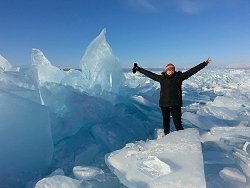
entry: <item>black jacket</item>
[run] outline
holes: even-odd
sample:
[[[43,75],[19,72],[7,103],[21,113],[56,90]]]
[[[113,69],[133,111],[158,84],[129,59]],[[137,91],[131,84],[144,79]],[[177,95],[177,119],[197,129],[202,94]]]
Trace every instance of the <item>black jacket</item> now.
[[[159,75],[139,67],[138,71],[148,77],[160,83],[161,90],[160,93],[159,106],[161,107],[165,107],[182,106],[182,82],[190,77],[205,67],[208,63],[204,62],[190,69],[183,73],[180,71],[174,73],[174,75],[170,76],[165,73],[161,75]]]

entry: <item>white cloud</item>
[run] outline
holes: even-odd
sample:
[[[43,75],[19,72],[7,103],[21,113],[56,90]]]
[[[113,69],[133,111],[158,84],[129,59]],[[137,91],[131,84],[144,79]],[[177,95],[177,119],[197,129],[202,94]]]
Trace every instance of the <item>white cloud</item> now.
[[[137,10],[142,11],[157,12],[158,10],[159,9],[155,6],[154,6],[152,2],[149,2],[149,0],[128,0],[126,1],[125,1],[127,5]]]
[[[235,5],[240,4],[242,4],[237,1],[233,0],[175,0],[171,1],[165,0],[120,0],[121,3],[135,10],[143,12],[153,12],[151,13],[173,10],[178,10],[183,13],[188,14],[196,14],[201,12],[205,10],[213,9],[215,7],[223,7]],[[248,1],[250,0],[244,0],[244,2]]]
[[[181,10],[182,12],[190,14],[194,14],[200,12],[204,8],[206,7],[206,3],[203,2],[205,1],[189,0],[179,0],[178,2],[178,6]]]
[[[124,5],[124,3],[131,8],[132,8],[138,11],[149,12],[159,12],[164,10],[165,8],[165,11],[173,8],[175,9],[179,9],[180,11],[185,13],[192,14],[200,12],[205,6],[206,8],[206,1],[196,0],[183,0],[167,1],[147,0],[127,0],[125,1],[123,0],[119,2],[122,2]]]
[[[210,9],[211,10],[215,7],[222,7],[226,8],[228,6],[236,6],[245,3],[247,3],[248,6],[250,4],[246,2],[250,0],[246,0],[240,1],[230,0],[179,0],[175,1],[177,2],[176,6],[184,13],[190,14],[194,14],[202,12],[202,11]]]

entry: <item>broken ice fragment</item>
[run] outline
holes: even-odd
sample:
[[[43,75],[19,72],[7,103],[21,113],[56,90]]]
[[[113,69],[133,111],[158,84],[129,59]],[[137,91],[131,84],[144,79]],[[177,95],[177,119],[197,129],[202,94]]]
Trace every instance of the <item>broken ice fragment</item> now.
[[[154,179],[160,176],[165,175],[171,173],[171,170],[169,165],[161,161],[161,160],[154,156],[148,156],[146,157],[138,158],[136,162],[137,167],[139,171],[140,171],[151,178]]]

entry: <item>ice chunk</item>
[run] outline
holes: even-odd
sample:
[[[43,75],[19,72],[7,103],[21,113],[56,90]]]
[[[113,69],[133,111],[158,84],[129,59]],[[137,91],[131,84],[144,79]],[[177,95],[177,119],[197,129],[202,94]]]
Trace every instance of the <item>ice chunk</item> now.
[[[157,106],[156,104],[149,101],[144,97],[142,96],[133,95],[135,96],[131,96],[131,100],[132,99],[138,103],[145,106],[145,107],[149,107],[154,108],[156,106],[158,107],[158,103]]]
[[[218,107],[208,104],[207,106],[210,112],[215,116],[222,119],[233,120],[237,119],[238,118],[237,113],[233,111],[226,107]]]
[[[196,114],[189,112],[184,112],[182,116],[182,118],[187,120],[194,125],[204,130],[210,130],[210,128],[215,127],[219,126],[217,125],[220,124],[222,126],[227,126],[224,122],[220,121],[215,117],[211,116],[204,116]]]
[[[138,124],[138,119],[130,115],[125,115],[117,118],[112,119],[112,121],[107,123],[108,124],[100,124],[94,125],[91,129],[91,131],[94,137],[100,142],[106,145],[109,150],[111,151],[119,149],[123,147],[129,142],[139,140],[146,140],[147,138],[144,128],[139,122]]]
[[[41,103],[40,96],[36,79],[35,78],[32,70],[30,66],[23,66],[16,70],[12,70],[8,71],[0,72],[0,81],[1,89],[22,97],[36,102]]]
[[[14,94],[40,103],[40,98],[35,77],[34,78],[33,73],[31,70],[29,66],[15,67],[9,64],[7,60],[5,60],[0,54],[0,88]]]
[[[223,120],[228,126],[233,127],[247,127],[248,125],[248,121],[234,120]]]
[[[211,134],[212,134],[218,137],[229,136],[237,136],[239,135],[247,137],[250,135],[250,127],[214,127],[210,129]]]
[[[32,65],[44,65],[51,66],[51,63],[49,61],[39,49],[37,49],[33,48],[32,50],[31,57],[31,61]]]
[[[144,142],[142,141],[128,144],[123,148],[106,155],[106,163],[109,167],[117,176],[124,185],[128,187],[167,187],[171,188],[194,187],[201,188],[206,187],[204,175],[203,163],[203,159],[201,150],[201,146],[199,138],[199,132],[195,129],[187,129],[182,131],[176,131],[169,134],[160,139]],[[141,168],[146,166],[139,165],[144,161],[147,162],[146,168],[143,168],[143,173]],[[159,171],[155,174],[150,172],[154,172],[159,167]],[[165,167],[166,169],[164,169],[160,167]],[[168,165],[172,172],[169,170]]]
[[[65,76],[66,75],[64,71],[54,66],[53,67],[47,58],[46,58],[42,52],[38,49],[33,48],[32,51],[31,55],[31,59],[33,67],[33,70],[36,76],[37,82],[38,83],[48,82],[61,83],[62,80]]]
[[[196,94],[196,93],[188,91],[189,92],[184,91],[183,92],[182,97],[183,95],[183,101],[189,101],[202,102],[206,103],[206,102],[210,101],[210,97],[206,95],[203,95],[199,93]]]
[[[67,85],[71,86],[76,89],[79,89],[80,91],[84,90],[85,91],[88,87],[88,80],[84,79],[81,71],[73,69],[69,69],[71,70],[65,71],[66,76],[62,79],[61,84],[63,85]]]
[[[158,177],[166,175],[172,172],[169,165],[161,161],[161,160],[154,156],[145,156],[147,157],[138,158],[136,161],[136,165],[139,171],[148,176],[152,179],[158,178]]]
[[[75,166],[73,169],[74,176],[79,180],[96,180],[101,181],[99,182],[105,181],[105,176],[103,170],[100,169],[100,168],[88,166]]]
[[[155,129],[155,133],[154,138],[157,139],[163,138],[165,136],[164,131],[164,129]]]
[[[5,81],[7,90],[10,91],[30,90],[35,90],[34,80],[31,77],[33,76],[29,74],[27,69],[25,68],[20,68],[18,72],[12,71],[8,71],[4,72],[1,76],[2,81]]]
[[[48,188],[46,187],[53,188],[63,187],[68,188],[78,188],[84,187],[82,186],[82,181],[81,181],[64,176],[59,175],[55,175],[55,176],[50,177],[42,179],[43,180],[38,181],[36,185],[35,184],[35,188]],[[87,188],[91,188],[91,186],[83,186]]]
[[[51,177],[56,175],[59,175],[64,176],[65,174],[64,170],[60,168],[57,169],[48,176]]]
[[[56,116],[65,117],[69,113],[69,109],[68,109],[66,104],[67,100],[70,96],[71,92],[72,92],[73,88],[68,86],[64,86],[56,83],[51,82],[47,82],[40,85],[40,92],[43,102],[43,104],[49,107],[51,111],[56,113],[58,115]]]
[[[51,131],[51,125],[48,108],[32,101],[4,92],[0,90],[0,137],[0,149],[1,153],[0,158],[0,178],[10,172],[26,172],[34,170],[39,170],[47,167],[50,163],[52,159],[54,149],[52,140]]]
[[[232,152],[232,154],[236,162],[241,168],[245,175],[249,178],[250,176],[250,159],[249,155],[245,154],[247,153],[240,150],[236,150],[238,149],[234,150],[234,152]]]
[[[250,154],[250,144],[249,139],[248,141],[244,143],[243,148],[243,150]]]
[[[87,165],[92,164],[90,163],[96,160],[99,160],[97,159],[96,159],[98,155],[102,152],[103,148],[99,143],[99,145],[95,144],[89,144],[89,145],[85,147],[83,151],[79,154],[75,156],[75,165]]]
[[[103,29],[99,36],[94,39],[90,44],[87,49],[79,65],[85,78],[89,80],[89,84],[90,88],[100,87],[100,93],[104,90],[110,92],[117,92],[120,86],[123,82],[125,78],[122,69],[121,65],[117,57],[116,58],[111,48],[107,42],[105,37],[106,29]]]
[[[65,115],[61,118],[55,117],[55,119],[52,119],[52,130],[54,143],[56,143],[62,139],[69,136],[73,135],[83,127],[91,127],[98,124],[105,123],[109,122],[120,115],[118,110],[113,107],[111,103],[101,98],[98,98],[74,91],[72,87],[65,87],[60,85],[54,84],[47,84],[55,87],[51,87],[51,90],[47,89],[49,102],[53,102],[57,107],[62,107],[61,109],[62,111],[57,110],[56,112],[66,112],[67,108],[69,113],[62,113]],[[99,141],[99,132],[97,138]],[[58,113],[54,116],[59,115]]]
[[[47,84],[51,84],[53,83],[60,84],[63,79],[65,76],[66,75],[64,71],[54,66],[52,66],[48,59],[44,56],[42,52],[38,49],[33,48],[31,54],[32,70],[35,77],[36,81],[38,85],[39,92],[41,104],[45,105],[49,105],[44,102],[44,98],[47,98],[49,94],[45,92],[42,91],[42,87]]]
[[[230,109],[233,110],[240,110],[242,107],[242,101],[238,99],[240,98],[235,98],[223,96],[217,96],[212,103],[213,106],[221,107],[225,107]]]
[[[226,167],[224,168],[219,173],[220,177],[224,179],[225,181],[229,182],[229,183],[234,185],[238,187],[236,188],[245,188],[246,184],[246,179],[245,175],[241,173],[238,169],[234,168]]]
[[[238,136],[234,136],[222,137],[220,138],[220,142],[222,142],[222,143],[231,147],[235,147],[239,149],[243,149],[244,151],[244,147],[246,150],[247,146],[246,143],[247,145],[248,141],[250,141],[250,137],[240,136],[240,135]]]
[[[2,69],[2,71],[6,71],[12,68],[12,66],[4,57],[0,55],[0,73]]]
[[[230,154],[230,153],[223,149],[219,147],[217,143],[210,141],[208,141],[202,144],[203,148],[203,155],[204,163],[207,164],[233,164],[235,163],[234,159]]]
[[[131,106],[132,104],[135,108],[135,112],[136,110],[138,115],[140,112],[141,116],[142,116],[148,119],[150,119],[158,123],[162,124],[162,116],[160,111],[159,110],[158,102],[157,100],[157,104],[150,101],[147,99],[150,99],[150,96],[146,96],[145,93],[143,96],[139,96],[135,95],[130,97],[131,101]]]
[[[208,174],[206,177],[207,187],[205,188],[237,188],[233,186],[233,187],[231,186],[219,176],[212,174]]]

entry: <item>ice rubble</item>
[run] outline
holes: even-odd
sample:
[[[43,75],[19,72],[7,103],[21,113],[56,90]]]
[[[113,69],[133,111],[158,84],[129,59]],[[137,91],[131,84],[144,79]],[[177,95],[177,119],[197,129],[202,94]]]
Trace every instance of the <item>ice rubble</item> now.
[[[138,184],[151,187],[165,183],[165,178],[173,177],[173,186],[180,186],[188,182],[186,186],[192,187],[225,188],[236,188],[249,186],[250,168],[249,144],[250,140],[248,123],[250,118],[249,70],[213,69],[203,70],[183,83],[183,97],[184,101],[183,118],[184,131],[174,132],[162,138],[162,128],[161,114],[158,106],[159,84],[139,74],[123,73],[119,61],[114,55],[105,38],[105,28],[101,33],[89,46],[80,64],[83,71],[74,70],[64,71],[52,65],[42,52],[36,48],[32,49],[31,58],[32,64],[19,67],[12,66],[7,60],[0,56],[0,96],[1,102],[0,123],[0,187],[58,187],[63,185],[73,187],[125,187],[119,181],[130,187]],[[180,175],[188,170],[191,171],[190,178]],[[107,163],[114,173],[110,171],[104,160],[107,153]],[[128,151],[129,155],[116,158]],[[194,165],[189,165],[194,160],[199,162]],[[162,149],[158,153],[153,151],[158,148]],[[205,174],[193,175],[199,171]],[[139,174],[148,178],[140,179]],[[186,148],[192,148],[185,154]],[[140,181],[128,179],[132,177]],[[167,151],[165,156],[161,151]],[[197,181],[202,182],[198,187]],[[171,131],[175,130],[172,126]]]

